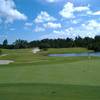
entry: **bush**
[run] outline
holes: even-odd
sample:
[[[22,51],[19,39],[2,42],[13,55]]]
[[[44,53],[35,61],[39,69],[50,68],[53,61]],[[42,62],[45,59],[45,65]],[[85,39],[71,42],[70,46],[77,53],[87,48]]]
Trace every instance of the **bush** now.
[[[94,50],[96,52],[100,52],[100,43],[93,43],[89,45],[88,48],[90,50]]]
[[[45,51],[47,51],[49,47],[50,47],[48,43],[41,43],[39,46],[39,48]]]
[[[0,55],[2,52],[0,48],[0,50]]]

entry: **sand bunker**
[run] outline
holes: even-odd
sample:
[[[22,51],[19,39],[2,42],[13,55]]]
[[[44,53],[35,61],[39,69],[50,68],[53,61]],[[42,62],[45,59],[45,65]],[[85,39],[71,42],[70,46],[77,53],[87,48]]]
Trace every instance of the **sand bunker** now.
[[[3,65],[13,63],[15,61],[7,60],[0,60],[0,65]]]
[[[2,54],[1,56],[0,54],[1,57],[9,55],[7,54]]]

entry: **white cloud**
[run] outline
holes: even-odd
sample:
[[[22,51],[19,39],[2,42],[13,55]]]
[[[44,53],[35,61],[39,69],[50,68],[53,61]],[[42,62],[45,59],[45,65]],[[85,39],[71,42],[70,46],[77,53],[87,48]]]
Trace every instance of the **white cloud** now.
[[[85,36],[91,37],[95,37],[96,35],[100,35],[100,30],[99,32],[100,28],[100,23],[95,20],[89,20],[88,22],[84,22],[82,25],[74,27],[73,28],[69,30],[69,28],[66,29],[68,30],[67,33],[69,31],[70,34],[72,34],[72,37],[80,36],[83,37],[87,37]]]
[[[15,30],[15,28],[11,28],[8,30],[13,31]]]
[[[75,20],[71,20],[72,25],[73,24],[77,24],[81,22],[81,19],[73,19]]]
[[[81,6],[79,7],[74,7],[74,13],[76,11],[77,12],[86,11],[90,11],[90,10],[89,6]]]
[[[55,30],[52,32],[48,34],[43,35],[41,38],[42,39],[47,38],[51,39],[64,38],[71,37],[69,38],[74,38],[78,36],[85,37],[95,37],[96,35],[100,35],[100,23],[95,20],[91,20],[87,22],[83,22],[85,23],[79,26],[71,27],[70,27],[63,29],[59,30]]]
[[[30,30],[32,27],[33,23],[29,22],[26,22],[24,25],[24,29],[26,30]]]
[[[95,31],[96,31],[100,30],[100,23],[95,20],[91,20],[86,23],[87,24],[82,24],[83,27],[88,30]]]
[[[75,7],[73,3],[69,2],[67,2],[64,6],[64,7],[59,13],[62,17],[67,18],[75,18],[74,13],[77,12],[84,12],[88,13],[90,10],[89,6],[83,6]]]
[[[72,3],[68,2],[68,3],[64,5],[64,7],[59,13],[62,17],[67,18],[73,18],[74,17],[73,13],[74,7]]]
[[[26,22],[25,25],[27,27],[29,27],[33,25],[33,23]]]
[[[96,35],[100,35],[100,30],[99,32],[100,28],[100,23],[95,20],[90,20],[87,22],[85,22],[81,25],[77,27],[73,27],[73,30],[70,30],[70,33],[74,33],[75,38],[76,36],[87,37],[85,36],[91,37],[95,37]]]
[[[45,0],[46,2],[51,3],[60,2],[65,0]]]
[[[46,0],[47,2],[52,3],[58,0]]]
[[[100,15],[100,11],[97,11],[96,13],[95,11],[93,15]]]
[[[56,19],[48,14],[47,12],[43,11],[41,11],[41,12],[34,21],[36,22],[34,23],[41,23],[51,21],[55,21]]]
[[[5,18],[7,23],[9,22],[13,22],[15,20],[26,20],[27,18],[27,17],[16,9],[16,6],[13,0],[0,0],[0,16],[1,18]]]
[[[36,27],[34,30],[34,32],[41,32],[45,31],[45,29],[41,27],[37,26]]]
[[[88,14],[96,16],[96,15],[100,15],[100,11],[92,12],[92,11],[88,13]]]
[[[75,30],[71,27],[66,29],[60,30],[54,30],[52,33],[46,34],[40,37],[42,39],[48,38],[51,39],[55,39],[59,38],[66,39],[67,37],[71,37],[71,38],[75,37],[73,33],[70,31],[74,31]]]
[[[45,24],[42,25],[46,28],[53,28],[54,29],[61,28],[61,24],[59,23],[55,23],[49,22]]]

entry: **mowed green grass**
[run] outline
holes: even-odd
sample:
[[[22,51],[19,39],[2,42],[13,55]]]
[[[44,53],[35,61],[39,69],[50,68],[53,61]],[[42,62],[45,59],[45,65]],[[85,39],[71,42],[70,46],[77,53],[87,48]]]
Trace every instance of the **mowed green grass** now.
[[[48,50],[48,53],[51,54],[57,54],[70,53],[79,53],[88,52],[86,51],[90,52],[93,50],[88,50],[85,48],[66,48],[68,49],[64,48],[55,49],[57,48],[52,48]]]
[[[50,54],[50,51],[56,52],[58,50],[56,49],[49,49],[48,52],[43,52],[43,51],[37,54],[32,54],[31,49],[27,49],[23,50],[3,50],[4,53],[8,54],[8,55],[4,57],[0,57],[0,59],[7,59],[16,61],[12,64],[6,65],[0,65],[0,100],[100,100],[100,58],[98,57],[50,57],[46,56],[49,51]],[[67,53],[72,51],[73,52],[79,52],[79,49],[83,52],[86,52],[87,50],[82,48],[72,48],[68,49],[64,48],[65,51],[61,53]],[[58,52],[60,52],[59,49]]]

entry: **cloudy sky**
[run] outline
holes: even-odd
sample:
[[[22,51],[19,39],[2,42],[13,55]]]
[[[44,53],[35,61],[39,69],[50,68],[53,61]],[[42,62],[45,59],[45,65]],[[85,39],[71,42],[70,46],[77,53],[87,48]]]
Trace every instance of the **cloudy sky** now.
[[[73,38],[77,36],[85,37],[86,36],[93,37],[96,35],[100,35],[100,0],[0,0],[0,44],[6,37],[10,43],[11,43],[17,39],[21,39],[28,40],[28,41],[41,39],[48,38],[65,38],[69,37]]]

